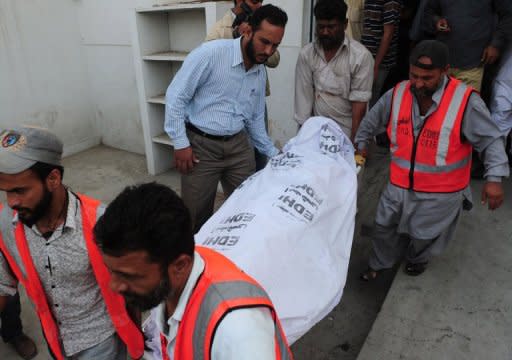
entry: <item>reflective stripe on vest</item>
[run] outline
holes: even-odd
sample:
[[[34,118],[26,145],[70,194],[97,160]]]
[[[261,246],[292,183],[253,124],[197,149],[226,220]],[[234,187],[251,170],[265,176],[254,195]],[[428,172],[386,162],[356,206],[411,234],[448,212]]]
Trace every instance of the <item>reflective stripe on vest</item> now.
[[[3,226],[9,220],[11,225],[2,229],[0,241],[1,250],[18,280],[26,288],[27,294],[34,304],[42,325],[45,337],[54,356],[59,360],[64,359],[61,346],[59,331],[52,313],[48,305],[45,292],[32,259],[26,238],[23,224],[19,221],[14,231],[14,239],[12,230],[12,218],[13,212],[6,208],[1,213],[2,220],[0,222]],[[131,357],[140,358],[144,351],[143,337],[141,332],[131,320],[127,313],[122,296],[111,291],[109,287],[110,275],[102,260],[101,255],[93,237],[93,222],[88,219],[96,219],[100,202],[82,195],[79,195],[81,205],[82,227],[89,258],[94,273],[105,302],[106,307],[115,328],[119,336],[126,344]],[[5,243],[6,238],[15,241],[17,250],[21,258],[20,264],[15,260]],[[18,265],[23,265],[25,270],[23,274]]]
[[[405,81],[397,84],[393,92],[392,105],[388,130],[391,154],[390,177],[392,183],[397,186],[424,192],[452,192],[461,190],[469,185],[469,177],[471,162],[471,144],[461,142],[462,120],[467,103],[473,90],[465,84],[455,79],[450,78],[447,84],[437,109],[425,119],[424,123],[417,137],[414,136],[412,113],[413,109],[413,95],[410,89],[410,81]]]
[[[174,360],[209,360],[214,336],[217,326],[226,314],[233,309],[255,307],[268,307],[274,320],[275,328],[276,360],[293,359],[274,308],[270,299],[266,293],[255,281],[238,269],[235,265],[222,255],[211,250],[197,246],[196,250],[205,261],[205,269],[191,295],[178,330],[174,355]]]

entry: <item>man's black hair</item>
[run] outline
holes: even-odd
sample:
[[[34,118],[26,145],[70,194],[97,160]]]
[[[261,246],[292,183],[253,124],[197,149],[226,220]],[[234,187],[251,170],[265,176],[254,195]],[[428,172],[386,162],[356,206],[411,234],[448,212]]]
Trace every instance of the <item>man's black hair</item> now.
[[[37,162],[29,168],[31,170],[36,173],[36,174],[40,180],[44,182],[50,173],[55,169],[57,169],[60,173],[62,179],[64,173],[64,169],[63,166],[56,165],[44,163],[42,162]]]
[[[182,254],[193,256],[195,246],[190,215],[181,198],[172,190],[166,186],[154,182],[134,186],[126,187],[109,205],[94,227],[94,234],[99,248],[106,254],[110,256],[119,257],[135,251],[146,251],[151,262],[158,263],[165,268]]]
[[[347,6],[343,0],[319,0],[316,4],[314,8],[314,15],[317,20],[339,20],[343,25],[346,21]]]
[[[287,14],[282,9],[271,4],[267,4],[257,9],[249,19],[249,24],[251,27],[253,32],[256,32],[260,27],[263,20],[265,20],[271,24],[277,26],[281,27],[285,27],[288,20]]]

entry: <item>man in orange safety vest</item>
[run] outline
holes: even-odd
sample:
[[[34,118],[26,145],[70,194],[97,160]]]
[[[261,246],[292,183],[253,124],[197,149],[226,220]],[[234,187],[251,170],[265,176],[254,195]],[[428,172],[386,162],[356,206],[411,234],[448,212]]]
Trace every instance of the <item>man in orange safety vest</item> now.
[[[123,295],[127,302],[142,311],[152,309],[149,319],[143,326],[149,352],[146,357],[161,360],[192,360],[196,359],[215,360],[278,360],[293,359],[271,300],[259,284],[222,255],[212,250],[194,245],[191,218],[182,200],[168,187],[154,183],[150,183],[127,188],[113,200],[95,226],[95,236],[111,275],[111,288]]]
[[[125,360],[127,353],[133,358],[141,358],[144,348],[142,333],[128,315],[123,298],[109,288],[110,276],[94,240],[92,230],[97,218],[102,214],[104,209],[100,202],[83,195],[76,194],[62,184],[63,168],[61,162],[63,144],[54,134],[44,129],[32,127],[21,127],[2,131],[0,135],[0,190],[6,192],[7,206],[0,204],[0,312],[4,307],[8,296],[16,293],[18,283],[23,285],[40,319],[45,338],[52,356],[56,359],[97,360]]]
[[[380,131],[386,131],[390,140],[391,163],[390,168],[390,180],[381,196],[377,210],[372,238],[373,251],[369,260],[369,269],[361,275],[363,280],[371,280],[377,277],[378,271],[390,268],[405,254],[405,272],[412,276],[422,274],[432,256],[440,253],[452,237],[464,205],[471,207],[470,177],[472,148],[481,154],[486,166],[486,181],[482,193],[482,203],[488,202],[489,209],[494,210],[501,206],[504,195],[500,180],[509,175],[509,167],[504,145],[505,138],[491,119],[488,109],[478,94],[468,85],[447,75],[449,68],[449,49],[440,41],[428,40],[419,43],[411,53],[409,79],[396,85],[394,89],[385,93],[362,121],[355,139],[359,152],[365,155],[368,140]]]

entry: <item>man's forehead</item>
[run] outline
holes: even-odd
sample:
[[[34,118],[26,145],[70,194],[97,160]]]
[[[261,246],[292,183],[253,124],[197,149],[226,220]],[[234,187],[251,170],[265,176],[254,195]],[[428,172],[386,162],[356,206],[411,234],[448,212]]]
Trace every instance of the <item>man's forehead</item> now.
[[[338,18],[334,18],[332,19],[316,19],[317,24],[328,25],[341,24],[341,23]]]
[[[104,253],[103,255],[105,262],[109,264],[111,268],[116,268],[116,270],[126,269],[126,270],[139,267],[143,265],[151,265],[148,253],[144,250],[137,250],[128,252],[119,256],[115,256]]]

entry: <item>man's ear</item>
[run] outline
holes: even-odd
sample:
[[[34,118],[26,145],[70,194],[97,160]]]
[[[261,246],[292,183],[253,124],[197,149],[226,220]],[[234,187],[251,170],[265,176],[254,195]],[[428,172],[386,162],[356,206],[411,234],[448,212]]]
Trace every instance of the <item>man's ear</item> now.
[[[239,34],[249,39],[251,37],[252,33],[252,28],[250,24],[246,22],[243,22],[239,25],[238,30]]]
[[[61,184],[62,180],[60,171],[57,169],[53,169],[48,175],[45,180],[47,188],[51,191],[52,191],[58,188]]]
[[[193,257],[186,254],[182,254],[168,266],[167,270],[169,279],[170,279],[171,283],[178,287],[185,286],[186,282],[187,281],[191,271],[193,263]]]

